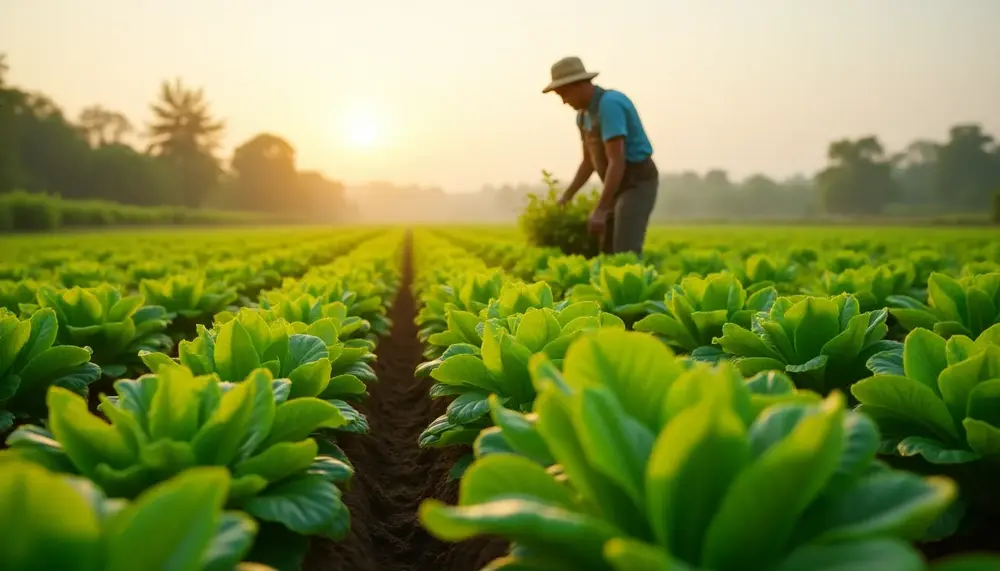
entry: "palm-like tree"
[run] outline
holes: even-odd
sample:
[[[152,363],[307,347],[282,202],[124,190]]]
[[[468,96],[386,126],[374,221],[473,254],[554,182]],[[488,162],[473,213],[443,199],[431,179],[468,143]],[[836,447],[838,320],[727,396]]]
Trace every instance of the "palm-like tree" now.
[[[196,152],[210,154],[218,147],[218,138],[224,128],[224,122],[212,120],[204,94],[203,89],[187,89],[179,79],[175,79],[173,83],[163,81],[158,101],[151,106],[155,119],[149,126],[149,135],[151,139],[150,150],[159,155],[170,155]]]
[[[212,118],[202,89],[187,89],[178,78],[173,83],[163,82],[158,101],[151,105],[155,120],[147,127],[150,140],[149,151],[171,162],[178,170],[184,183],[181,202],[188,206],[198,206],[215,183],[220,172],[219,162],[213,153],[218,146],[220,136],[225,124]]]

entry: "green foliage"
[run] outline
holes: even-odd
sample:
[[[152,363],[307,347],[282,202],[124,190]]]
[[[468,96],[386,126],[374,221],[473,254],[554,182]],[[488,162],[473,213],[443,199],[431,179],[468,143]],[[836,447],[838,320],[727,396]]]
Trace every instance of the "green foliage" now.
[[[177,571],[266,571],[269,567],[244,565],[239,563],[249,551],[258,530],[258,524],[243,512],[223,510],[231,481],[225,469],[217,467],[193,468],[147,489],[132,501],[108,498],[102,490],[83,478],[52,473],[38,465],[0,456],[0,513],[5,514],[0,523],[0,567],[6,571],[32,571],[46,569],[73,571],[123,571],[133,569],[171,569]]]
[[[558,187],[558,182],[547,171],[543,171],[543,179],[548,189],[544,196],[533,194],[528,195],[528,204],[519,218],[519,225],[531,243],[537,246],[557,248],[567,255],[581,255],[592,257],[600,253],[600,238],[592,235],[588,232],[588,219],[596,206],[599,198],[599,194],[596,190],[588,194],[578,194],[573,201],[564,206],[559,204],[559,199],[562,194]]]
[[[926,304],[909,295],[888,296],[887,301],[893,306],[889,310],[905,329],[929,328],[945,338],[953,335],[978,336],[996,323],[1000,323],[1000,272],[967,275],[958,279],[939,272],[932,273],[928,281]]]
[[[551,455],[552,467],[511,451],[483,455],[472,463],[461,481],[457,507],[429,498],[420,505],[420,522],[439,540],[458,541],[485,535],[501,536],[515,543],[511,555],[487,567],[550,570],[571,569],[629,571],[637,569],[739,571],[810,569],[838,569],[851,560],[884,569],[920,569],[921,557],[908,543],[921,537],[954,500],[957,488],[952,480],[892,470],[875,459],[879,431],[867,417],[847,409],[840,392],[812,402],[776,404],[761,411],[751,406],[754,393],[768,385],[747,382],[728,364],[716,369],[701,365],[685,372],[663,345],[644,346],[644,334],[602,330],[575,343],[567,352],[562,375],[542,355],[532,359],[531,376],[539,396],[533,413],[510,438]]]
[[[88,393],[88,386],[101,377],[101,369],[90,361],[92,352],[87,348],[70,345],[55,345],[59,325],[54,310],[47,308],[37,311],[28,319],[20,319],[0,307],[0,434],[6,433],[17,420],[37,420],[45,417],[45,395],[50,386],[59,386],[86,397]]]
[[[115,382],[116,398],[101,397],[100,418],[87,410],[86,402],[78,395],[56,386],[49,390],[47,430],[31,425],[19,428],[7,438],[10,455],[33,460],[87,477],[112,497],[135,498],[153,486],[197,466],[225,466],[233,478],[226,497],[226,505],[239,508],[259,520],[278,524],[301,535],[320,535],[333,539],[344,538],[349,526],[349,516],[336,484],[349,480],[354,470],[342,461],[321,452],[323,445],[312,433],[322,428],[337,428],[348,422],[334,404],[311,397],[289,399],[289,380],[273,380],[268,369],[255,369],[241,382],[225,383],[214,375],[196,376],[183,366],[163,366],[156,374]]]
[[[884,339],[888,329],[885,323],[887,315],[886,309],[862,313],[857,299],[849,294],[842,294],[832,298],[809,296],[778,297],[766,313],[757,314],[749,328],[733,323],[722,324],[722,336],[712,339],[722,350],[709,347],[695,353],[694,357],[708,361],[730,358],[744,375],[750,376],[763,371],[776,370],[787,373],[799,387],[826,395],[833,390],[845,390],[855,381],[868,375],[867,362],[874,354],[894,348],[899,343]]]

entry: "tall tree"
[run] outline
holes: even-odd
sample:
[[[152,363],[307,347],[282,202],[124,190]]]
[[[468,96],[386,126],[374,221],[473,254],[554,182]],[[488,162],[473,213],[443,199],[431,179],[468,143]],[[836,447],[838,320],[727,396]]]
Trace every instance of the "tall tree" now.
[[[133,128],[129,120],[121,113],[109,110],[100,105],[93,105],[83,109],[77,121],[89,143],[95,147],[99,147],[111,144],[121,144],[125,135],[132,132]]]
[[[162,82],[158,101],[151,106],[155,121],[149,125],[150,151],[173,165],[177,170],[183,183],[181,201],[185,206],[196,207],[202,204],[221,173],[219,161],[214,154],[224,127],[224,122],[213,120],[202,89],[187,89],[179,79],[172,82]]]
[[[941,146],[939,154],[936,190],[939,202],[961,210],[982,210],[990,207],[993,193],[1000,185],[1000,167],[997,163],[994,153],[994,138],[983,131],[981,126],[976,124],[955,125],[950,131],[948,142]]]
[[[845,215],[873,214],[882,212],[883,208],[893,199],[896,193],[896,187],[891,175],[891,161],[886,158],[884,149],[876,137],[868,136],[855,141],[845,139],[833,142],[828,149],[829,166],[817,175],[817,185],[822,197],[824,208],[829,213]]]
[[[287,212],[303,206],[299,203],[300,193],[297,187],[297,175],[295,161],[295,149],[285,140],[275,135],[265,133],[256,136],[240,146],[235,150],[231,165],[236,177],[236,190],[243,208],[257,210],[275,212]]]

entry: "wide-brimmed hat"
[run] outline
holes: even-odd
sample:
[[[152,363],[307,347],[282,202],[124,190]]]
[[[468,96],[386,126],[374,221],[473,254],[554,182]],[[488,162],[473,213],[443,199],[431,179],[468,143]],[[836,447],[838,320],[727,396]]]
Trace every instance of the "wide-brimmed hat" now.
[[[563,86],[579,81],[592,79],[598,75],[598,72],[588,72],[584,66],[580,58],[571,56],[561,59],[551,66],[551,81],[541,92],[546,93]]]

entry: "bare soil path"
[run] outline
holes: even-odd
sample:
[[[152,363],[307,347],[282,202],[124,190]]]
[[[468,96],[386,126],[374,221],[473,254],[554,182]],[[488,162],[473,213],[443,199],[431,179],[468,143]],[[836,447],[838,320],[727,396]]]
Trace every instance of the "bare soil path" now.
[[[443,412],[448,403],[428,398],[429,379],[416,379],[412,373],[422,360],[422,349],[415,324],[416,303],[411,293],[412,274],[410,234],[406,238],[402,282],[391,313],[393,328],[388,336],[379,340],[375,368],[379,381],[370,390],[370,399],[358,408],[369,419],[370,433],[362,436],[345,436],[340,444],[357,469],[350,490],[345,493],[345,501],[351,511],[352,532],[341,542],[315,540],[304,567],[307,571],[476,571],[492,559],[506,553],[506,544],[497,540],[482,540],[453,544],[443,543],[430,536],[420,525],[416,515],[421,499],[432,497],[455,504],[457,496],[457,483],[447,481],[448,472],[464,450],[419,449],[417,437],[431,421]]]

